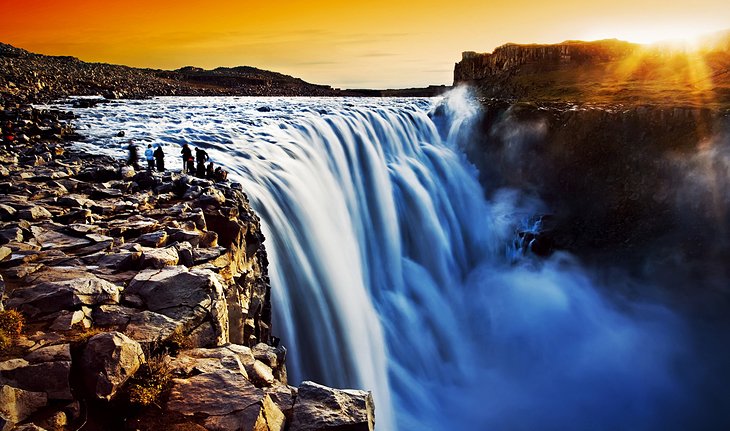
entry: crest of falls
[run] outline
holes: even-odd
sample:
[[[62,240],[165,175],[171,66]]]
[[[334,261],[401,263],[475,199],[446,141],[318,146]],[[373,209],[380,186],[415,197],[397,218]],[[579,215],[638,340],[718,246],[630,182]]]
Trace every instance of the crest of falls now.
[[[541,212],[540,203],[515,190],[482,190],[475,170],[459,150],[470,138],[480,109],[461,88],[440,99],[169,98],[102,105],[91,110],[77,110],[81,124],[90,124],[91,143],[79,146],[122,156],[124,141],[110,137],[118,130],[165,145],[168,166],[179,169],[179,143],[188,142],[205,148],[216,163],[228,167],[232,179],[240,181],[263,222],[267,243],[275,318],[273,331],[290,351],[287,359],[291,381],[312,380],[332,386],[373,390],[378,430],[590,430],[691,428],[688,412],[698,403],[681,369],[690,362],[684,324],[664,307],[616,302],[602,298],[597,279],[566,254],[539,261],[513,246],[516,231],[530,229],[526,222]]]

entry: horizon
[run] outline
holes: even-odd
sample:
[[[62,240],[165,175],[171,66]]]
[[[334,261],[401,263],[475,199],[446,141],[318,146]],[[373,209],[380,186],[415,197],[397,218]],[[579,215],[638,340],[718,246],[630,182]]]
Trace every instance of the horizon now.
[[[16,25],[0,27],[0,41],[38,54],[72,56],[84,61],[116,64],[134,67],[173,70],[188,66],[205,68],[248,66],[289,75],[311,83],[346,89],[398,89],[452,84],[454,64],[464,51],[488,52],[507,43],[559,43],[566,40],[586,40],[617,39],[644,44],[670,39],[684,39],[729,29],[730,25],[724,18],[725,3],[717,0],[700,0],[692,5],[667,5],[656,0],[644,1],[642,10],[651,11],[651,22],[647,24],[648,12],[638,13],[636,2],[602,0],[588,7],[572,0],[547,5],[533,0],[525,0],[513,5],[485,4],[470,0],[460,0],[444,11],[442,4],[430,0],[417,4],[377,1],[366,4],[344,5],[328,0],[309,2],[287,0],[271,4],[248,4],[227,0],[204,9],[188,4],[166,0],[150,5],[139,0],[101,5],[89,0],[78,0],[61,4],[47,0],[28,2],[11,0],[5,8],[8,16],[17,17]]]

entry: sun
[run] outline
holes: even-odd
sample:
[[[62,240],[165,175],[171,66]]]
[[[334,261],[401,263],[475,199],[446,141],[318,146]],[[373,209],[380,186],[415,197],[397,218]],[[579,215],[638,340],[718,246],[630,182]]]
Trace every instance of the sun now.
[[[709,29],[703,25],[695,25],[684,23],[677,24],[647,25],[639,27],[607,30],[601,30],[589,37],[593,40],[614,38],[631,42],[647,45],[657,44],[691,48],[695,48],[699,46],[703,37],[718,30]]]

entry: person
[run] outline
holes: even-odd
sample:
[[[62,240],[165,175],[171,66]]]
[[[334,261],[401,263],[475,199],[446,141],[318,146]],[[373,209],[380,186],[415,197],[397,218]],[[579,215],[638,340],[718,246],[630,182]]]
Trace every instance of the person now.
[[[149,145],[145,151],[145,157],[147,161],[147,171],[151,173],[154,169],[155,162],[152,148],[151,144],[147,144]]]
[[[127,165],[134,167],[135,171],[139,169],[138,162],[138,151],[136,146],[133,141],[129,141],[128,152],[128,156]]]
[[[161,144],[157,144],[156,150],[154,151],[153,155],[156,160],[157,170],[160,172],[164,172],[165,168],[164,167],[164,153],[162,149]]]
[[[226,181],[227,177],[227,171],[223,170],[220,166],[215,169],[214,174],[214,178],[216,182]]]
[[[192,152],[189,147],[187,143],[185,143],[182,148],[181,155],[182,153],[183,165],[182,172],[185,173],[189,171],[188,167],[193,163],[191,163],[192,157]]]
[[[205,178],[206,169],[205,162],[209,160],[209,157],[206,151],[200,148],[196,148],[196,158],[197,166],[196,175],[200,178]]]
[[[6,145],[10,145],[14,143],[15,139],[15,136],[13,132],[13,126],[12,122],[8,121],[4,126],[2,136],[3,134],[3,141]]]
[[[213,162],[210,162],[207,166],[206,175],[206,179],[213,180],[214,178],[214,166]]]

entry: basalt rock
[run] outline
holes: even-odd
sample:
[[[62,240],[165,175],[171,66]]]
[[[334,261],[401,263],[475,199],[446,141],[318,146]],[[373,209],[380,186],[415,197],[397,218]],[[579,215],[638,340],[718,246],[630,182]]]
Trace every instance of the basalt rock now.
[[[18,123],[12,127],[28,136],[28,143],[17,141],[9,147],[0,147],[0,165],[10,173],[0,184],[0,281],[1,304],[24,313],[27,328],[10,351],[0,351],[0,381],[11,386],[12,395],[29,407],[10,403],[0,418],[30,422],[52,429],[64,426],[75,429],[83,426],[79,399],[89,397],[98,400],[87,404],[88,419],[109,421],[109,409],[127,405],[125,386],[144,379],[146,353],[168,365],[176,380],[157,401],[163,412],[135,407],[119,414],[141,430],[157,430],[160,418],[181,429],[285,430],[292,421],[296,388],[286,386],[285,348],[269,346],[271,331],[271,305],[266,253],[258,217],[254,214],[240,185],[202,180],[172,172],[136,172],[129,182],[120,175],[124,161],[78,153],[61,146],[64,138],[81,139],[59,120],[66,114],[29,109],[16,112],[11,118],[26,117],[30,123]]]

